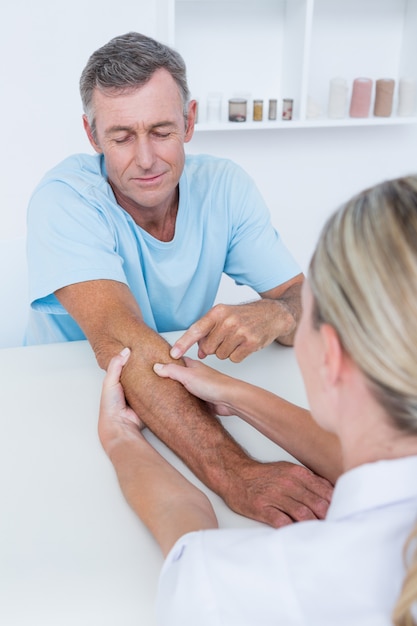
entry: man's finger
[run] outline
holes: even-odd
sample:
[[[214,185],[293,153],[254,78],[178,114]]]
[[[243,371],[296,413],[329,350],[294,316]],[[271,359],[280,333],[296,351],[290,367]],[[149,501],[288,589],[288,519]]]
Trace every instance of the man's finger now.
[[[268,525],[274,528],[278,528],[292,524],[294,521],[291,517],[284,512],[272,506],[267,508],[263,512],[263,519],[259,520]]]
[[[301,502],[293,501],[291,497],[286,497],[280,504],[279,508],[272,506],[266,507],[263,513],[263,521],[276,528],[278,528],[295,522],[312,520],[323,519],[328,507],[328,503],[325,504],[324,515],[317,515],[316,512]]]
[[[208,335],[212,327],[212,322],[203,318],[191,326],[174,344],[170,351],[170,356],[175,359],[181,358],[189,349],[193,345],[199,341],[202,338]]]

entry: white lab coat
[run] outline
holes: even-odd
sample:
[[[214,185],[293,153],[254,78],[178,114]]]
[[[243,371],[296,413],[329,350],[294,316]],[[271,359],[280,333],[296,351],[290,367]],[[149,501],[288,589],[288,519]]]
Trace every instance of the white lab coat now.
[[[302,522],[279,529],[270,528],[213,530],[190,533],[178,540],[166,559],[160,578],[157,605],[158,624],[162,626],[300,626],[386,626],[391,624],[390,615],[400,590],[404,572],[402,549],[407,537],[417,519],[417,456],[367,464],[347,472],[337,482],[326,520]]]

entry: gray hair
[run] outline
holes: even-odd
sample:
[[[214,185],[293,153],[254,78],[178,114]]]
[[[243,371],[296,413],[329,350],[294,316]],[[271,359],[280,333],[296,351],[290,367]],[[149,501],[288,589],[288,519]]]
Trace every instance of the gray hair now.
[[[309,268],[309,280],[315,301],[313,319],[315,327],[326,322],[336,329],[345,350],[366,375],[370,390],[398,429],[416,435],[417,429],[417,177],[411,176],[384,182],[357,195],[333,215],[324,226]]]
[[[81,75],[80,82],[80,91],[83,108],[94,136],[95,132],[95,124],[93,104],[93,95],[95,89],[116,94],[120,94],[137,88],[145,84],[157,70],[163,68],[169,72],[177,84],[182,97],[184,118],[187,119],[188,107],[190,96],[187,80],[185,62],[179,53],[170,47],[142,34],[134,32],[130,32],[114,38],[91,55]]]

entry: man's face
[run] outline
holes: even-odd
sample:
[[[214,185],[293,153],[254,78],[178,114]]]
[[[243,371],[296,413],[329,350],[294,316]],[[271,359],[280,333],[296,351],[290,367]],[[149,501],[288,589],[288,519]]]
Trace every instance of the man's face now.
[[[91,143],[96,151],[104,155],[108,177],[119,203],[128,211],[156,209],[164,209],[172,202],[184,164],[184,143],[191,139],[194,127],[194,107],[190,105],[187,128],[183,113],[183,102],[177,85],[169,73],[163,69],[159,69],[145,85],[121,95],[104,94],[97,89],[94,94],[93,103],[95,112],[96,128],[95,138],[92,137],[88,122],[84,118],[84,124]]]

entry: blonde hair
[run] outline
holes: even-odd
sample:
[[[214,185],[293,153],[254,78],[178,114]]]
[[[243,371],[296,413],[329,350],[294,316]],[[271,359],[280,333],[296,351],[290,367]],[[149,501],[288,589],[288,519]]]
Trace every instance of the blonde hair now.
[[[417,176],[409,176],[379,184],[357,195],[337,211],[325,224],[309,267],[309,281],[314,297],[313,323],[317,327],[324,323],[330,324],[337,332],[344,348],[365,375],[371,392],[385,410],[395,427],[408,434],[417,436],[417,362],[416,357],[417,335]],[[417,553],[408,571],[394,614],[395,626],[410,626],[415,624],[411,613],[413,603],[417,602]],[[417,524],[407,545],[417,538]]]
[[[392,617],[395,626],[415,626],[415,622],[411,613],[411,606],[416,602],[417,596],[417,526],[416,524],[406,543],[404,551],[405,562],[407,563],[409,555],[409,564],[407,574],[404,580],[400,596],[394,609]]]

